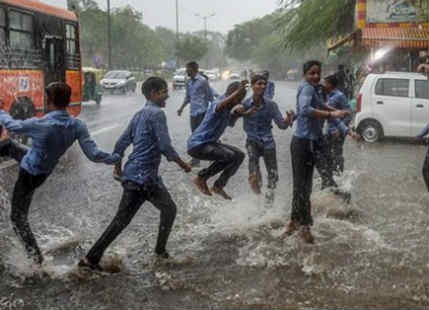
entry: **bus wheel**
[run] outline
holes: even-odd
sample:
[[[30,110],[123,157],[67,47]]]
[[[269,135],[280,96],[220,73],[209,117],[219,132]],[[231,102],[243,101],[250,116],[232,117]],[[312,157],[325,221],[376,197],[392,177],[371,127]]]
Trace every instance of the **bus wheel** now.
[[[30,98],[26,97],[18,97],[14,103],[13,103],[11,108],[9,112],[10,114],[14,119],[23,120],[30,118],[35,116],[36,112],[36,110]],[[20,143],[26,145],[28,142],[28,137],[26,136],[14,134],[10,133],[10,137]]]

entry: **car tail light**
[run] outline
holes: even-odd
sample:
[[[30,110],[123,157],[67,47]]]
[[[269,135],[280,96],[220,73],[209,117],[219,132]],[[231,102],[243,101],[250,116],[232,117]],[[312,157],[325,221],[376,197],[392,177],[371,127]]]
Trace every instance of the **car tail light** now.
[[[357,112],[361,112],[362,104],[362,93],[359,93],[357,97],[356,113]]]

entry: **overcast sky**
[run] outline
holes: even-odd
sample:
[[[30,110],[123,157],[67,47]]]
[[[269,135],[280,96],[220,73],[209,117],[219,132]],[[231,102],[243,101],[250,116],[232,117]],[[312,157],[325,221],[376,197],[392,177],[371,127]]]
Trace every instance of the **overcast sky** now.
[[[272,12],[278,8],[278,0],[179,0],[180,26],[180,31],[193,31],[203,29],[203,22],[202,18],[196,17],[197,12],[200,16],[210,15],[215,12],[217,16],[211,17],[208,21],[208,29],[218,31],[225,33],[232,29],[234,25],[257,17],[261,17]],[[143,22],[152,27],[161,25],[175,30],[175,0],[111,0],[111,7],[118,7],[129,4],[143,13]],[[67,0],[41,0],[42,2],[65,7]],[[105,8],[105,0],[98,0],[102,7]]]

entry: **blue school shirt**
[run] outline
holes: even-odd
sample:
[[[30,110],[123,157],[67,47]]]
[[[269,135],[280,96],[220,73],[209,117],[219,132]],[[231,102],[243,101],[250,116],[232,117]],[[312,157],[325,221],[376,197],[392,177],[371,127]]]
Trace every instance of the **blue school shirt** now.
[[[339,89],[335,89],[330,93],[328,95],[328,104],[329,106],[338,110],[352,110],[345,95]],[[328,121],[328,133],[329,135],[333,134],[336,130],[339,130],[343,136],[346,136],[348,132],[348,125],[352,119],[350,115],[341,120],[336,119]]]
[[[273,99],[275,95],[275,85],[273,81],[269,80],[267,83],[265,91],[264,96],[269,98],[269,99],[273,100]]]
[[[296,126],[294,136],[304,139],[308,139],[314,141],[321,139],[323,134],[323,128],[324,120],[320,120],[312,116],[312,112],[316,109],[321,110],[326,110],[323,104],[323,100],[317,88],[304,80],[298,88],[297,96],[296,119]],[[332,119],[331,121],[342,130],[342,132],[347,130],[346,126],[338,119]]]
[[[122,158],[126,149],[132,144],[133,150],[124,166],[122,180],[125,181],[132,181],[138,184],[142,185],[150,183],[161,184],[162,181],[158,174],[159,168],[161,161],[161,155],[164,155],[168,161],[174,161],[180,158],[171,144],[171,140],[168,129],[166,117],[160,106],[150,101],[148,101],[144,107],[135,114],[128,126],[115,145],[115,153],[120,154]]]
[[[225,109],[219,112],[216,112],[216,107],[220,105],[225,100],[226,96],[220,96],[210,107],[205,116],[202,122],[198,128],[194,131],[188,140],[187,145],[187,150],[189,151],[195,148],[208,143],[213,142],[217,142],[220,138],[228,126],[232,126],[232,121],[231,112],[229,109]]]
[[[261,144],[264,148],[269,149],[275,148],[275,143],[272,132],[272,122],[274,121],[279,128],[283,130],[287,129],[289,126],[284,121],[284,119],[276,103],[267,97],[264,97],[262,106],[254,113],[243,117],[243,128],[247,135],[247,139]],[[252,109],[253,104],[253,97],[249,97],[243,104],[246,110]]]
[[[197,116],[206,113],[207,109],[208,109],[209,103],[213,101],[213,94],[208,82],[204,77],[198,74],[192,79],[192,78],[187,81],[186,87],[186,91],[185,102],[190,104],[190,110],[191,116]]]
[[[57,164],[60,158],[75,141],[79,141],[80,146],[87,158],[94,162],[101,162],[107,164],[115,164],[120,161],[120,155],[106,153],[100,150],[92,139],[85,124],[79,120],[70,116],[66,111],[55,111],[48,113],[42,118],[32,118],[24,120],[14,120],[9,114],[4,111],[0,111],[0,121],[7,130],[14,133],[24,135],[32,139],[32,146],[21,161],[20,166],[22,168],[32,175],[50,174]]]
[[[319,93],[315,87],[306,81],[303,81],[298,88],[297,98],[296,115],[296,127],[294,135],[299,138],[307,139],[315,141],[322,137],[322,130],[323,122],[311,116],[314,109],[323,109],[322,99]]]

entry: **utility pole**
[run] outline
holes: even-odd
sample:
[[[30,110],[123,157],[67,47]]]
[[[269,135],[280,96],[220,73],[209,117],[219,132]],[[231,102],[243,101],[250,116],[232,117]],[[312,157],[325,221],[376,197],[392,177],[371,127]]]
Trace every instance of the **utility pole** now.
[[[178,0],[176,0],[176,39],[178,42],[179,38],[179,9]]]
[[[204,20],[204,38],[206,43],[207,41],[207,37],[208,31],[207,20],[210,18],[215,16],[216,14],[217,13],[213,13],[209,15],[203,16],[202,16],[198,13],[194,15],[201,18]],[[208,70],[209,62],[208,64],[209,60],[207,57],[207,62],[206,66]]]
[[[177,47],[179,43],[179,7],[178,0],[175,1],[176,5],[176,69],[180,67],[179,60],[179,56],[177,54]]]
[[[107,0],[107,32],[108,50],[108,69],[111,70],[112,68],[112,54],[111,35],[111,13],[110,0]]]

